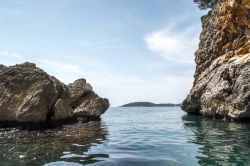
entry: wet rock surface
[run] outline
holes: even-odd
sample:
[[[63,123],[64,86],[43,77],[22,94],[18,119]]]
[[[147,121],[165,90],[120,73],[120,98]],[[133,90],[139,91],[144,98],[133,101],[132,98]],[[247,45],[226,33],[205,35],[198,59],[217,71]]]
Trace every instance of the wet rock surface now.
[[[220,117],[234,119],[250,119],[250,0],[220,0],[213,10],[209,11],[207,15],[202,17],[202,27],[203,29],[200,38],[199,48],[195,54],[195,60],[196,64],[195,79],[192,89],[182,104],[182,109],[189,113]]]
[[[57,121],[63,122],[64,120],[75,119],[80,116],[84,116],[85,120],[88,119],[88,115],[99,117],[108,109],[109,105],[108,99],[104,99],[100,97],[93,91],[91,86],[87,83],[85,79],[81,79],[67,86],[54,77],[49,75],[45,72],[37,67],[35,64],[26,62],[22,64],[7,67],[7,66],[0,65],[0,123],[7,126],[10,124],[23,124],[27,123],[38,124],[42,123],[44,124]],[[76,113],[81,111],[86,112],[84,115]],[[92,96],[86,99],[85,95]],[[99,112],[94,115],[93,112]],[[82,105],[81,108],[77,106]]]

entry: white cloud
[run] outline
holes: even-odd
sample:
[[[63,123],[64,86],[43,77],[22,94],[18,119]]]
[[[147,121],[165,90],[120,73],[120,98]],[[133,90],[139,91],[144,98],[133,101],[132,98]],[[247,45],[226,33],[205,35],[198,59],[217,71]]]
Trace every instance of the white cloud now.
[[[21,53],[13,51],[0,51],[0,63],[8,66],[9,65],[15,65],[15,64],[24,62],[26,58],[22,55],[21,54]]]
[[[116,36],[114,37],[109,39],[97,41],[98,42],[94,41],[78,40],[76,42],[82,49],[83,47],[85,52],[88,51],[92,51],[108,49],[122,48],[126,48],[131,47],[133,46],[128,44],[122,43],[121,42],[118,36]]]
[[[78,78],[82,78],[84,76],[83,73],[83,72],[79,66],[71,64],[60,62],[51,61],[41,60],[42,61],[38,61],[37,65],[43,69],[51,75],[56,76],[58,79],[67,84],[72,82]]]
[[[119,48],[125,48],[132,47],[130,45],[122,44],[118,45],[120,44],[115,44],[117,45],[106,45],[97,47],[96,50],[108,49]]]
[[[192,73],[188,73],[183,75],[170,75],[168,74],[159,76],[157,75],[149,75],[147,76],[126,74],[128,75],[110,73],[103,71],[98,71],[100,72],[94,71],[96,72],[88,73],[87,81],[90,82],[94,89],[100,96],[109,98],[112,106],[119,106],[126,103],[138,101],[148,101],[158,103],[164,103],[169,102],[178,103],[182,102],[192,85],[193,80]]]
[[[119,37],[117,36],[114,37],[109,39],[96,41],[90,41],[82,40],[82,39],[80,40],[76,40],[76,43],[82,47],[98,46],[106,45],[109,44],[113,44],[117,42],[119,42]]]
[[[116,106],[130,102],[139,101],[148,101],[158,103],[165,103],[167,102],[180,103],[184,98],[188,92],[192,85],[192,80],[193,80],[191,76],[173,76],[167,75],[162,78],[158,77],[154,77],[143,79],[139,82],[123,82],[116,86],[110,86],[106,85],[110,90],[113,89],[118,89],[120,90],[112,91],[109,93],[114,94],[109,97],[111,100],[111,104],[116,105]],[[123,102],[125,103],[120,103]]]
[[[2,51],[4,52],[0,52],[0,57],[3,58],[17,58],[22,59],[23,57],[24,56],[20,56],[22,55],[18,52]]]
[[[46,61],[41,61],[39,62],[43,65],[45,65],[50,68],[55,68],[53,69],[58,70],[62,72],[68,72],[66,73],[70,72],[68,73],[72,72],[77,73],[81,71],[80,69],[81,68],[75,65],[64,63],[60,62]]]
[[[183,30],[176,31],[177,27],[177,25],[175,24],[171,24],[166,27],[167,28],[161,29],[146,35],[145,39],[147,46],[150,50],[154,52],[158,55],[164,58],[169,61],[171,61],[177,63],[190,63],[190,64],[194,63],[194,53],[198,46],[199,36],[200,30],[196,27],[200,27],[198,26],[190,26],[186,28]]]

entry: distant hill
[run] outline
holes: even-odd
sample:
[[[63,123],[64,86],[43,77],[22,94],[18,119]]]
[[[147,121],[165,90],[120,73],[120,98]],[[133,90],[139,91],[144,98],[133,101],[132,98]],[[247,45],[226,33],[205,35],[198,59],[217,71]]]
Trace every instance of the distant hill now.
[[[169,107],[180,106],[180,104],[165,103],[157,104],[149,102],[131,102],[133,103],[129,103],[121,106],[122,107]]]

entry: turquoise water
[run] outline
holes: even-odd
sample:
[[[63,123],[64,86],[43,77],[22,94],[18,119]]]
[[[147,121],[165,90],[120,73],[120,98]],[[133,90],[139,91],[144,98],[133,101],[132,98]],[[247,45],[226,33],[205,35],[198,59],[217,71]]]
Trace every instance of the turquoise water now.
[[[246,124],[232,123],[188,115],[181,111],[179,107],[165,107],[145,108],[110,108],[102,117],[102,122],[92,122],[87,124],[67,125],[60,129],[54,130],[47,130],[39,132],[31,131],[19,131],[16,129],[0,130],[0,166],[15,165],[34,165],[57,166],[62,166],[66,165],[73,166],[83,165],[106,166],[118,165],[119,166],[163,166],[188,165],[192,166],[197,165],[250,165],[250,125]]]

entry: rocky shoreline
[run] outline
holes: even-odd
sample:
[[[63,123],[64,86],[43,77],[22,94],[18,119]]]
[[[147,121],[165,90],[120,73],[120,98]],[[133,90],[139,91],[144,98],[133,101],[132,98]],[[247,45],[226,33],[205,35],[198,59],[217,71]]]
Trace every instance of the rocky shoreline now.
[[[200,37],[199,49],[195,53],[196,70],[194,75],[195,79],[192,89],[182,104],[182,109],[191,114],[200,114],[206,116],[235,120],[242,120],[250,122],[250,7],[249,0],[220,0],[213,9],[209,11],[207,15],[202,17],[202,30]]]
[[[53,127],[67,123],[86,122],[93,120],[100,120],[100,116],[107,110],[110,105],[108,99],[99,97],[92,89],[91,85],[84,79],[78,79],[73,83],[66,85],[54,77],[49,75],[32,63],[27,62],[13,66],[8,66],[0,65],[0,127],[6,127],[23,126],[28,128]]]

